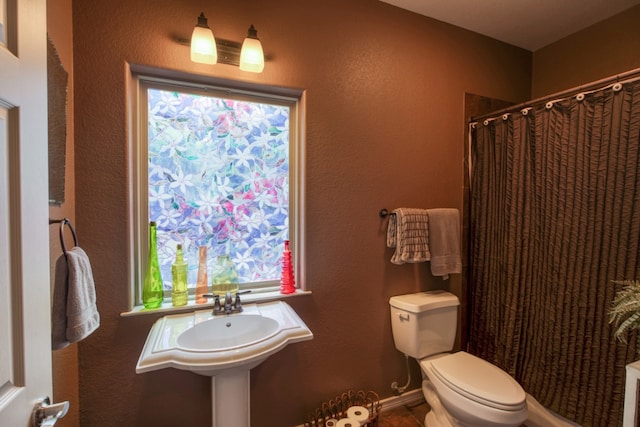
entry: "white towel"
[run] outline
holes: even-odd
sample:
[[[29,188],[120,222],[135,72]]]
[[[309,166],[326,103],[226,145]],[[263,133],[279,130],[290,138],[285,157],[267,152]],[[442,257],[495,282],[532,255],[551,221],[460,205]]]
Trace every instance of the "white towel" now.
[[[462,264],[460,254],[459,211],[456,209],[450,209],[441,208],[427,210],[429,218],[429,242],[431,254],[431,271],[434,276],[442,276],[444,280],[448,279],[450,273],[462,273]]]
[[[100,319],[96,303],[95,286],[89,259],[86,253],[80,248],[76,246],[58,258],[56,265],[52,312],[52,348],[55,350],[64,348],[70,344],[84,339],[99,327]]]
[[[387,234],[387,247],[396,247],[396,249],[390,261],[395,264],[415,263],[428,261],[431,257],[429,246],[429,228],[428,224],[429,220],[426,209],[406,208],[398,208],[390,215],[389,220]]]

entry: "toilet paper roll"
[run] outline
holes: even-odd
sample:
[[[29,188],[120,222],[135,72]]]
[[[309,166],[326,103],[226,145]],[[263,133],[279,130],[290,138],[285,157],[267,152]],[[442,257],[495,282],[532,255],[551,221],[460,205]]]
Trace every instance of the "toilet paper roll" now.
[[[360,406],[350,406],[347,411],[347,417],[354,420],[359,422],[361,426],[368,421],[370,415],[369,411],[366,407]]]
[[[330,419],[325,422],[325,427],[337,427],[337,425],[338,421],[335,419]]]
[[[337,421],[336,427],[357,427],[361,426],[360,422],[350,418],[344,418]]]

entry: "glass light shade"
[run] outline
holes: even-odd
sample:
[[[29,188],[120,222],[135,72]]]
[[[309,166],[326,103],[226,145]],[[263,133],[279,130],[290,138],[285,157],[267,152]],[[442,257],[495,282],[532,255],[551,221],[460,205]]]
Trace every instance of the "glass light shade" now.
[[[212,32],[208,26],[206,17],[202,13],[198,19],[198,23],[194,28],[191,39],[191,60],[194,62],[209,64],[215,64],[217,61],[217,51],[216,42]]]
[[[264,56],[262,46],[260,41],[257,37],[257,32],[252,24],[249,30],[248,35],[244,40],[241,51],[240,58],[240,64],[239,66],[241,70],[250,72],[261,73],[264,68]]]

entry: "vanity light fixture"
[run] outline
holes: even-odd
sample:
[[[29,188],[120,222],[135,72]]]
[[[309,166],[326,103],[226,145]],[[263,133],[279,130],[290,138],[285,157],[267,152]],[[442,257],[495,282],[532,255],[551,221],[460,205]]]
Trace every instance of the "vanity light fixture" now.
[[[198,18],[198,22],[192,33],[191,40],[191,60],[194,62],[209,64],[216,64],[218,56],[217,51],[216,41],[212,31],[208,25],[207,19],[202,12]]]
[[[209,64],[221,63],[238,66],[241,70],[256,73],[261,73],[264,68],[264,55],[261,43],[257,36],[257,31],[253,25],[250,26],[247,36],[242,44],[232,41],[220,39],[216,40],[204,14],[202,12],[198,18],[198,22],[193,31],[190,42],[182,39],[178,40],[181,44],[190,45],[191,51],[191,60],[195,62]]]
[[[264,70],[264,56],[261,43],[257,36],[257,31],[252,24],[248,30],[248,34],[243,43],[240,56],[240,64],[239,66],[241,70],[246,71],[260,73]]]

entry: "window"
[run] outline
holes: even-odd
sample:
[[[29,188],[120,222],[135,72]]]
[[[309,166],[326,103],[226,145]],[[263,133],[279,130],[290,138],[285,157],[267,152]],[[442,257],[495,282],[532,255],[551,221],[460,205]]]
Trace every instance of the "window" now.
[[[291,241],[297,271],[301,261],[297,251],[299,215],[297,191],[300,187],[300,153],[297,134],[297,98],[155,79],[138,76],[134,79],[137,89],[135,111],[138,115],[134,162],[136,219],[134,234],[137,238],[135,280],[140,290],[146,266],[149,221],[157,222],[157,249],[166,297],[171,293],[171,265],[174,260],[177,244],[182,244],[189,267],[188,284],[193,296],[197,276],[199,247],[207,246],[209,271],[219,255],[229,254],[238,271],[241,289],[267,290],[279,285],[285,239]],[[136,305],[142,304],[139,290],[136,294]]]

